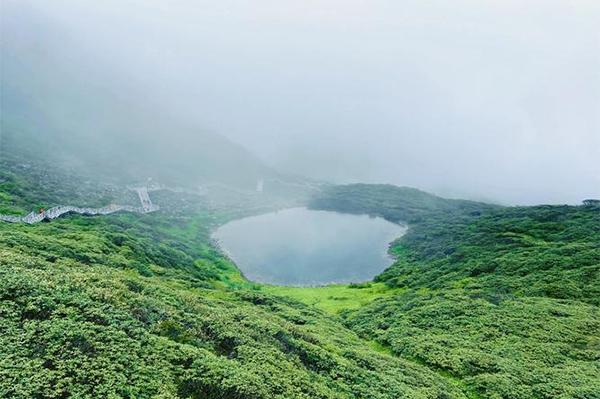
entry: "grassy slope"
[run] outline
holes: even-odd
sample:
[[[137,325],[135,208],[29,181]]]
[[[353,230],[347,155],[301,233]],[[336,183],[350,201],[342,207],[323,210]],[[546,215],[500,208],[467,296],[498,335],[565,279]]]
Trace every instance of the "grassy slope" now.
[[[598,309],[600,293],[600,209],[591,207],[545,206],[522,208],[486,208],[480,212],[452,207],[444,212],[433,211],[427,216],[402,195],[403,189],[355,185],[332,189],[312,205],[319,208],[345,210],[382,215],[392,220],[412,220],[410,232],[396,243],[393,250],[399,260],[375,280],[403,291],[397,294],[375,300],[356,311],[343,312],[346,325],[367,339],[374,339],[399,357],[411,359],[452,376],[483,398],[600,398],[600,314]]]
[[[0,396],[21,397],[84,396],[242,398],[280,397],[455,398],[463,397],[508,398],[596,398],[599,352],[597,293],[598,263],[598,212],[578,207],[502,208],[472,202],[444,200],[415,190],[385,186],[355,185],[330,189],[313,203],[313,207],[382,216],[394,221],[408,221],[411,231],[392,248],[399,260],[372,284],[315,288],[294,288],[256,285],[243,280],[236,268],[209,245],[210,228],[238,214],[213,211],[197,200],[159,193],[157,198],[193,214],[171,212],[142,216],[126,214],[104,218],[72,217],[34,226],[0,224],[0,294],[1,332]],[[30,170],[15,171],[0,184],[0,206],[24,213],[31,202],[47,205],[61,200],[68,192],[40,191]]]
[[[0,396],[7,397],[135,397],[251,398],[274,397],[338,398],[355,397],[438,397],[444,392],[460,398],[438,377],[425,368],[375,352],[336,321],[299,304],[248,291],[227,291],[198,288],[182,280],[140,276],[137,272],[63,260],[50,262],[8,250],[2,250],[0,294],[2,298],[2,350]]]
[[[300,302],[274,295],[242,279],[233,265],[208,244],[210,228],[230,217],[207,208],[199,201],[192,214],[166,212],[141,216],[126,214],[97,218],[73,216],[34,226],[0,223],[0,397],[23,398],[79,397],[250,398],[463,398],[465,394],[450,381],[417,362],[391,356],[344,326],[339,319]],[[22,195],[52,203],[51,193],[36,190],[36,185],[28,185],[30,176],[24,173],[13,178],[3,205],[27,212]],[[180,201],[176,197],[161,201]]]
[[[344,311],[358,309],[368,304],[376,299],[388,297],[403,291],[403,289],[399,288],[390,287],[383,283],[366,283],[364,284],[346,284],[332,285],[321,287],[292,287],[269,285],[261,285],[256,288],[262,291],[277,295],[286,296],[294,299],[324,311],[333,315],[338,315]]]

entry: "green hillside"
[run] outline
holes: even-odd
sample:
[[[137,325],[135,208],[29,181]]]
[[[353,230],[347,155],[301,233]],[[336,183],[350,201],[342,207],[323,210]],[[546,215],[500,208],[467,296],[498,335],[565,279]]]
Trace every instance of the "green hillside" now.
[[[446,201],[412,190],[381,186],[356,185],[336,188],[312,203],[314,207],[380,215],[393,220],[411,220],[409,233],[392,246],[398,261],[375,280],[400,290],[396,295],[376,300],[356,311],[344,313],[345,324],[365,338],[376,340],[397,356],[411,359],[455,378],[483,398],[600,398],[600,244],[600,208],[592,206],[491,207],[475,213],[468,208],[473,204]],[[414,203],[415,196],[425,197],[423,203],[435,203],[432,213]]]
[[[215,207],[203,197],[166,191],[151,194],[164,211],[145,215],[119,214],[102,217],[69,216],[36,225],[0,223],[0,398],[111,397],[140,398],[538,398],[599,398],[600,322],[598,311],[598,272],[600,265],[600,212],[594,207],[565,207],[502,208],[468,201],[447,200],[414,190],[384,186],[357,185],[326,189],[310,205],[317,208],[378,215],[410,224],[409,233],[392,247],[398,261],[372,283],[318,288],[297,288],[265,286],[245,281],[235,266],[212,245],[209,232],[228,220],[282,205],[274,202],[259,209],[250,200],[233,209]],[[0,208],[23,214],[38,205],[53,205],[72,195],[72,202],[87,199],[92,206],[122,193],[109,184],[84,185],[85,179],[56,168],[54,176],[70,176],[71,185],[39,184],[38,171],[52,168],[22,167],[23,161],[6,158],[0,182]]]
[[[157,193],[152,196],[162,207],[189,204],[180,210],[143,215],[124,214],[95,218],[72,216],[34,225],[0,223],[0,350],[0,397],[21,398],[87,397],[168,398],[386,398],[391,396],[411,398],[466,397],[450,381],[421,365],[379,351],[341,323],[340,319],[297,301],[266,293],[261,287],[244,280],[233,264],[211,246],[209,234],[213,227],[241,214],[209,207],[201,197],[182,199],[180,194]],[[0,185],[4,207],[26,212],[25,200],[50,203],[62,198],[59,194],[31,185],[33,168],[13,169]]]

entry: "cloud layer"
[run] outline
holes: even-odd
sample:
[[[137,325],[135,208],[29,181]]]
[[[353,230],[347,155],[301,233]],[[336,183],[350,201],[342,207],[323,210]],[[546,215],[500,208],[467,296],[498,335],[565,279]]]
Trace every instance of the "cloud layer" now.
[[[600,7],[596,1],[403,1],[315,0],[298,2],[266,0],[250,1],[69,0],[6,0],[2,2],[3,47],[27,56],[22,59],[46,63],[43,79],[68,80],[69,71],[95,71],[85,90],[127,97],[128,101],[150,102],[170,114],[240,143],[280,170],[343,182],[368,181],[414,186],[446,195],[519,203],[577,202],[586,197],[600,197],[600,27]]]

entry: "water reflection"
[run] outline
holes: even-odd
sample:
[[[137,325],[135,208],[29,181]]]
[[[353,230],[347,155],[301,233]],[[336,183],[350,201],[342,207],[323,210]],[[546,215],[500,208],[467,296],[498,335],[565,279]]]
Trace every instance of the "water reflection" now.
[[[235,262],[249,280],[260,282],[285,285],[317,285],[333,283],[361,282],[371,279],[391,264],[392,260],[387,253],[388,243],[404,234],[405,228],[380,218],[310,210],[303,208],[294,208],[268,214],[233,221],[219,228],[214,235],[224,249]]]

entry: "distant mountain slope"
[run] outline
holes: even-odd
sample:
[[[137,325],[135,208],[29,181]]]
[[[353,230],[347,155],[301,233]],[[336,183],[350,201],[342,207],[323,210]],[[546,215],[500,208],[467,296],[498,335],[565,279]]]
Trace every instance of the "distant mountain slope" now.
[[[105,54],[95,54],[84,46],[59,23],[25,6],[19,10],[36,23],[26,27],[18,22],[19,14],[2,17],[0,49],[0,155],[17,150],[33,159],[46,158],[57,164],[80,169],[85,174],[97,173],[128,180],[138,180],[150,177],[173,184],[193,186],[212,181],[244,188],[254,188],[258,178],[280,176],[243,148],[220,135],[206,130],[201,125],[203,109],[196,109],[193,115],[173,115],[173,111],[160,106],[147,91],[136,82],[135,76],[130,76],[110,65]]]
[[[317,209],[332,210],[350,213],[365,214],[382,217],[392,222],[413,224],[421,222],[436,215],[455,216],[476,216],[484,211],[498,208],[496,206],[479,202],[464,200],[457,200],[442,198],[414,188],[397,186],[385,184],[349,184],[329,187],[311,199],[310,206]]]
[[[177,124],[156,116],[156,112],[148,111],[144,114],[133,109],[115,110],[105,117],[111,119],[110,123],[104,122],[101,128],[96,122],[96,118],[105,118],[99,114],[86,121],[70,121],[66,124],[50,119],[38,123],[39,116],[34,109],[14,110],[11,102],[5,101],[2,110],[0,145],[0,156],[5,157],[12,152],[17,151],[32,159],[43,158],[55,164],[61,164],[65,167],[78,169],[87,176],[93,174],[126,182],[145,180],[150,177],[168,184],[192,187],[212,182],[216,182],[253,190],[259,178],[280,177],[277,173],[239,146],[220,136]]]

